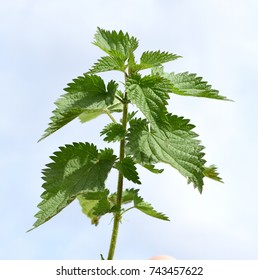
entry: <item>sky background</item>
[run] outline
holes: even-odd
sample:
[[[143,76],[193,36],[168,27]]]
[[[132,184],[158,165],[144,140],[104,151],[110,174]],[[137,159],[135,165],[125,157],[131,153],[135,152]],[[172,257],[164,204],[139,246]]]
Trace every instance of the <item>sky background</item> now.
[[[95,142],[100,149],[105,145],[99,135],[99,131],[109,121],[107,117],[100,117],[89,123],[82,125],[76,120],[41,142],[37,143],[48,123],[51,112],[55,107],[53,103],[63,93],[63,88],[76,77],[87,71],[103,52],[91,44],[97,26],[110,30],[123,30],[139,39],[138,57],[145,50],[158,50],[171,52],[184,57],[164,65],[167,72],[192,72],[201,76],[223,95],[236,102],[228,102],[171,95],[169,107],[170,112],[190,118],[205,147],[206,159],[209,164],[216,164],[225,183],[221,184],[207,179],[202,196],[176,171],[167,166],[162,174],[158,175],[139,169],[141,179],[140,194],[158,210],[167,214],[172,222],[167,222],[155,219],[133,210],[126,214],[120,229],[115,259],[146,259],[157,254],[168,254],[178,259],[258,259],[258,189],[257,182],[258,134],[257,130],[258,46],[258,0],[172,0],[93,1],[77,0],[0,0],[0,82],[1,86],[0,153],[1,194],[0,199],[0,259],[99,259],[100,254],[107,255],[112,227],[111,215],[104,217],[97,228],[92,226],[81,211],[76,201],[48,222],[30,233],[25,233],[32,226],[42,190],[41,169],[50,161],[49,156],[62,145],[77,141]],[[116,174],[112,174],[106,185],[112,189],[116,184]],[[114,77],[121,81],[122,77],[115,73],[107,73],[101,76],[108,80]],[[125,187],[134,187],[128,181]]]

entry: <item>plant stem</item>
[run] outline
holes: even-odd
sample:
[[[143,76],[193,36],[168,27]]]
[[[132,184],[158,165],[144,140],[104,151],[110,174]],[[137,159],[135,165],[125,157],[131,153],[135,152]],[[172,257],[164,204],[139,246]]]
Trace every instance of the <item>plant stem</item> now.
[[[104,110],[105,112],[113,122],[114,123],[116,124],[117,122],[108,109]]]
[[[121,214],[122,197],[123,189],[123,175],[119,172],[118,176],[117,193],[117,199],[116,203],[119,210],[118,212],[115,212],[114,216],[114,220],[112,234],[110,244],[109,251],[107,259],[112,260],[113,259],[116,246],[119,227],[122,215]],[[125,130],[126,130],[127,123],[128,109],[127,95],[126,92],[124,96],[123,115],[122,124]],[[124,159],[125,155],[125,138],[123,138],[120,142],[120,148],[119,157],[120,161]]]

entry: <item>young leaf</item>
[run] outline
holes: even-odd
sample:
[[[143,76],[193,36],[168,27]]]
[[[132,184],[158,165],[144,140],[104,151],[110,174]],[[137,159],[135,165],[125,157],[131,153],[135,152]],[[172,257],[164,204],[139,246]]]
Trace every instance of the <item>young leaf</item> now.
[[[115,95],[117,91],[118,85],[115,81],[111,80],[107,85],[107,95],[105,99],[106,106],[107,105],[112,105],[114,103]]]
[[[165,169],[158,169],[154,167],[156,166],[152,165],[151,165],[146,164],[142,166],[147,169],[153,173],[158,174],[162,173],[164,170]]]
[[[217,167],[214,165],[210,165],[212,166],[206,167],[204,169],[204,174],[206,177],[222,183],[223,183],[222,179],[223,178],[219,177],[219,173],[217,171]]]
[[[43,179],[45,182],[42,186],[45,190],[41,196],[42,200],[37,207],[41,210],[34,216],[38,219],[34,224],[34,228],[38,227],[50,219],[61,211],[75,199],[77,195],[90,190],[100,190],[104,188],[104,183],[116,159],[112,149],[107,149],[99,151],[97,149],[93,144],[85,143],[73,143],[73,145],[67,145],[64,147],[60,147],[60,151],[54,153],[54,155],[50,158],[54,161],[46,165],[47,168],[43,170]]]
[[[169,219],[165,214],[158,212],[153,208],[151,204],[144,201],[143,202],[143,198],[138,195],[139,189],[126,189],[123,193],[122,200],[123,198],[123,204],[131,202],[133,202],[135,208],[148,215],[156,218],[164,220],[169,221]]]
[[[118,57],[104,56],[106,57],[101,57],[94,65],[90,70],[89,72],[93,74],[93,73],[97,73],[109,71],[116,70],[124,72],[126,67],[125,62],[124,64],[124,59],[119,56]]]
[[[111,142],[115,142],[120,141],[125,137],[126,133],[125,129],[124,128],[121,124],[116,123],[112,123],[105,126],[105,128],[101,131],[100,135],[102,136],[106,134],[106,136],[104,139],[104,141]]]
[[[195,127],[189,123],[189,120],[174,115],[168,114],[167,116],[169,124],[170,125],[165,134],[160,130],[153,130],[149,131],[148,126],[148,121],[140,119],[135,119],[130,122],[130,126],[129,133],[127,137],[128,142],[127,144],[128,154],[131,154],[141,165],[150,164],[154,164],[158,162],[161,162],[169,164],[176,169],[191,182],[197,187],[200,192],[202,192],[205,160],[203,158],[204,154],[202,151],[204,147],[200,145],[200,141],[196,139],[197,135],[191,130]]]
[[[139,74],[127,80],[126,89],[128,96],[129,100],[138,107],[148,120],[153,127],[161,129],[167,126],[167,109],[166,111],[167,100],[169,97],[168,93],[171,87],[170,81],[159,76],[146,76],[142,78]]]
[[[54,103],[58,106],[53,112],[53,116],[51,118],[51,122],[40,140],[45,138],[71,121],[82,114],[86,114],[88,119],[90,119],[99,115],[112,108],[112,102],[114,99],[114,92],[118,86],[115,82],[111,81],[109,84],[109,88],[110,89],[106,90],[105,84],[102,78],[96,75],[86,75],[74,79],[72,83],[68,84],[68,88],[65,89],[66,93]]]
[[[135,202],[135,208],[146,214],[155,218],[161,219],[166,221],[170,221],[170,219],[164,214],[160,212],[158,212],[154,209],[150,203],[144,202],[141,198],[141,201],[139,198],[137,202]]]
[[[128,112],[128,114],[127,119],[129,123],[134,117],[135,117],[138,112],[139,111],[131,111],[133,112]]]
[[[133,68],[134,71],[137,71],[150,68],[156,67],[162,65],[162,64],[176,59],[182,57],[171,53],[158,51],[147,51],[143,53],[140,59],[140,64],[135,65]]]
[[[125,33],[125,34],[121,31],[117,33],[116,31],[112,31],[112,32],[104,30],[105,29],[98,28],[98,29],[94,37],[95,40],[94,40],[93,44],[97,46],[112,57],[117,59],[119,60],[120,58],[124,62],[131,57],[131,56],[138,46],[138,42],[136,38],[134,37],[130,37],[128,33]]]
[[[137,184],[141,184],[135,165],[135,164],[132,158],[131,157],[127,157],[122,160],[118,162],[115,164],[115,168],[117,168],[122,175],[127,179]]]
[[[152,74],[157,75],[159,75],[169,80],[172,84],[171,91],[176,94],[188,96],[201,97],[224,100],[230,100],[223,96],[219,95],[219,94],[218,90],[212,89],[210,85],[205,81],[204,82],[200,76],[199,78],[196,74],[185,72],[176,74],[172,72],[173,73],[167,74],[169,73],[164,73],[163,68],[164,67],[158,67],[152,70]]]
[[[136,189],[132,188],[130,189],[125,189],[122,194],[122,204],[125,204],[133,202],[138,193],[139,189]]]

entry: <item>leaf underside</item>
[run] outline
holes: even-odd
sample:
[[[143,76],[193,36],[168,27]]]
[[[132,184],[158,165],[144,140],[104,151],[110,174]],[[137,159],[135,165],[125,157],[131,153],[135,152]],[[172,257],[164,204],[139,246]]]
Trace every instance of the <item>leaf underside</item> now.
[[[132,103],[136,105],[145,116],[150,123],[154,128],[164,128],[168,124],[167,115],[167,108],[166,110],[167,100],[169,97],[168,93],[171,85],[169,81],[161,77],[157,76],[146,76],[142,78],[140,75],[136,75],[132,78],[128,79],[126,87],[127,93],[128,91],[128,96]]]
[[[68,145],[61,147],[59,151],[55,152],[51,158],[52,162],[46,165],[46,169],[43,170],[43,179],[45,182],[42,186],[45,190],[41,196],[42,200],[38,205],[39,211],[35,216],[37,220],[34,224],[34,229],[47,221],[57,214],[67,206],[75,199],[77,195],[90,190],[99,190],[104,189],[104,183],[116,159],[112,149],[107,149],[98,151],[96,147],[92,144],[86,143],[73,143],[73,145]]]
[[[144,201],[143,198],[138,195],[139,189],[127,189],[123,191],[122,200],[123,198],[123,204],[133,202],[135,208],[146,214],[155,218],[161,219],[164,220],[169,221],[169,218],[164,214],[157,211],[153,208],[151,204]]]
[[[166,134],[161,130],[149,130],[148,123],[146,120],[138,119],[131,120],[129,132],[127,139],[128,140],[127,147],[127,153],[135,158],[137,162],[143,165],[151,165],[160,162],[169,164],[176,169],[191,182],[193,183],[194,187],[197,187],[200,192],[202,192],[205,160],[203,158],[204,155],[203,150],[204,148],[196,138],[198,135],[191,130],[195,127],[189,123],[189,120],[174,115],[168,114],[167,116],[170,127],[166,130]]]
[[[157,75],[163,77],[167,79],[171,82],[172,86],[171,87],[171,92],[180,95],[198,97],[202,97],[223,100],[230,100],[223,96],[219,95],[219,91],[211,88],[211,86],[207,82],[202,80],[202,77],[198,77],[196,74],[192,73],[185,72],[176,74],[172,72],[173,73],[166,73],[165,74],[164,69],[161,65],[161,67],[157,67],[152,69],[152,73],[153,75]]]
[[[45,138],[53,133],[74,119],[80,117],[82,122],[90,120],[108,111],[112,113],[113,112],[121,111],[120,102],[114,100],[114,95],[118,85],[112,81],[110,81],[106,88],[105,84],[102,78],[96,75],[88,75],[86,74],[75,79],[74,79],[72,83],[68,84],[68,87],[65,89],[66,93],[62,97],[58,99],[55,103],[57,107],[53,112],[53,116],[50,118],[51,122],[45,132],[45,133],[39,141]]]

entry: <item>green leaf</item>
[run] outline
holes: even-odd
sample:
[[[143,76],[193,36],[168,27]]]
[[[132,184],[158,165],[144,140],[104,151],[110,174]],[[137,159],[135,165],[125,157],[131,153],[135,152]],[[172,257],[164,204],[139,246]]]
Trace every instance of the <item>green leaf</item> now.
[[[161,174],[164,170],[165,169],[158,169],[154,167],[156,166],[152,165],[144,164],[143,167],[147,169],[153,173],[157,174]]]
[[[204,147],[200,145],[200,141],[196,139],[198,135],[191,130],[195,127],[189,123],[189,120],[174,115],[168,114],[167,116],[169,124],[169,128],[166,130],[166,134],[160,130],[149,130],[148,122],[146,120],[138,119],[133,119],[130,123],[129,133],[127,137],[128,142],[127,147],[128,154],[131,154],[139,163],[143,165],[147,164],[150,165],[160,162],[169,164],[176,169],[191,182],[193,183],[194,187],[197,187],[200,192],[202,192],[205,160],[203,158],[204,154],[202,151]]]
[[[212,166],[206,167],[204,169],[204,176],[206,176],[206,177],[222,183],[223,183],[223,181],[221,177],[219,177],[219,173],[217,171],[217,167],[214,165],[210,165]]]
[[[155,218],[161,219],[163,220],[170,221],[170,219],[164,214],[160,212],[158,212],[153,208],[151,204],[146,202],[142,201],[139,200],[135,206],[135,208],[146,214]]]
[[[154,69],[153,68],[152,74],[155,75],[159,75],[169,80],[172,84],[171,91],[176,94],[187,96],[202,97],[215,99],[226,100],[230,100],[223,96],[219,95],[219,91],[211,88],[211,86],[207,82],[202,80],[202,77],[198,77],[196,74],[185,72],[176,74],[172,72],[173,73],[167,74],[169,73],[164,73],[163,68],[164,67],[158,67]]]
[[[82,196],[84,195],[78,195],[77,198],[79,202],[82,209],[82,212],[91,220],[91,224],[95,225],[96,227],[99,224],[100,216],[95,215],[94,213],[94,209],[98,203],[98,200],[87,200],[87,199]]]
[[[112,57],[113,57],[119,60],[120,59],[124,62],[131,57],[131,56],[138,46],[138,40],[134,37],[130,37],[128,33],[125,33],[125,34],[121,31],[118,32],[114,31],[111,32],[100,28],[98,28],[96,33],[94,37],[95,40],[94,40],[93,44],[97,46]]]
[[[118,85],[115,81],[111,80],[107,85],[107,95],[105,101],[107,105],[112,105],[114,103],[115,95],[117,91]]]
[[[161,129],[167,126],[167,108],[166,110],[167,100],[169,97],[168,93],[171,87],[170,82],[162,77],[158,76],[144,76],[142,79],[140,75],[134,75],[133,78],[128,79],[126,86],[126,90],[128,94],[130,101],[138,107],[148,120],[153,127]]]
[[[108,90],[106,90],[105,84],[101,77],[94,75],[86,75],[74,79],[72,83],[68,84],[68,88],[64,89],[67,93],[63,95],[55,103],[57,107],[53,112],[53,116],[51,118],[51,122],[45,132],[45,133],[39,141],[45,138],[59,129],[77,117],[83,114],[82,119],[86,119],[89,120],[93,118],[98,116],[103,113],[107,110],[111,109],[113,105],[118,106],[118,104],[111,104],[114,99],[114,92],[118,85],[112,80],[108,85]]]
[[[165,214],[158,212],[153,208],[151,204],[144,201],[143,202],[143,198],[138,195],[139,190],[137,189],[128,189],[123,192],[123,203],[127,203],[132,202],[134,203],[134,208],[135,208],[148,215],[156,218],[164,220],[169,221],[169,219]]]
[[[82,124],[89,121],[103,114],[107,114],[109,115],[116,112],[122,112],[122,110],[123,106],[121,102],[115,99],[114,104],[110,105],[105,108],[93,110],[89,110],[85,111],[81,114],[80,113],[79,118]]]
[[[127,204],[133,202],[135,198],[138,194],[139,189],[135,189],[134,188],[130,189],[125,189],[122,194],[122,204]]]
[[[145,53],[144,51],[140,59],[140,64],[135,65],[133,68],[134,71],[137,71],[150,68],[156,67],[162,65],[162,64],[176,59],[182,57],[171,53],[158,51],[146,51]]]
[[[94,207],[94,211],[93,213],[98,216],[102,216],[106,214],[111,212],[112,206],[108,200],[109,190],[105,189],[105,190],[99,193],[98,202],[96,206]],[[87,193],[85,197],[87,200]]]
[[[107,149],[98,151],[96,147],[92,144],[86,143],[73,143],[73,145],[68,145],[59,148],[60,150],[56,152],[51,156],[52,162],[46,165],[46,169],[43,170],[43,179],[45,182],[42,186],[45,190],[41,196],[42,200],[38,205],[39,211],[35,216],[38,220],[33,224],[34,228],[38,227],[50,219],[57,214],[67,206],[80,194],[92,190],[99,190],[104,189],[104,183],[116,159],[112,149]]]
[[[88,217],[91,219],[92,224],[97,225],[98,225],[100,218],[104,215],[111,212],[112,207],[108,199],[109,192],[108,188],[103,190],[93,191],[89,191],[80,195],[76,196],[82,208],[82,212]]]
[[[126,67],[124,61],[124,59],[120,57],[106,56],[105,57],[101,57],[94,65],[90,70],[89,72],[93,74],[93,73],[97,73],[109,71],[116,70],[124,72]]]
[[[133,119],[135,117],[138,112],[139,111],[131,111],[133,112],[129,112],[127,117],[127,121],[130,122],[132,118]]]
[[[127,157],[122,160],[118,162],[115,164],[115,168],[117,168],[122,175],[127,179],[137,184],[141,184],[140,180],[139,179],[138,173],[136,169],[135,164],[132,158],[131,157]]]
[[[125,129],[124,128],[121,124],[115,123],[111,123],[104,127],[100,134],[101,136],[106,135],[106,136],[104,139],[104,141],[111,142],[115,142],[120,141],[125,137],[126,133]]]

